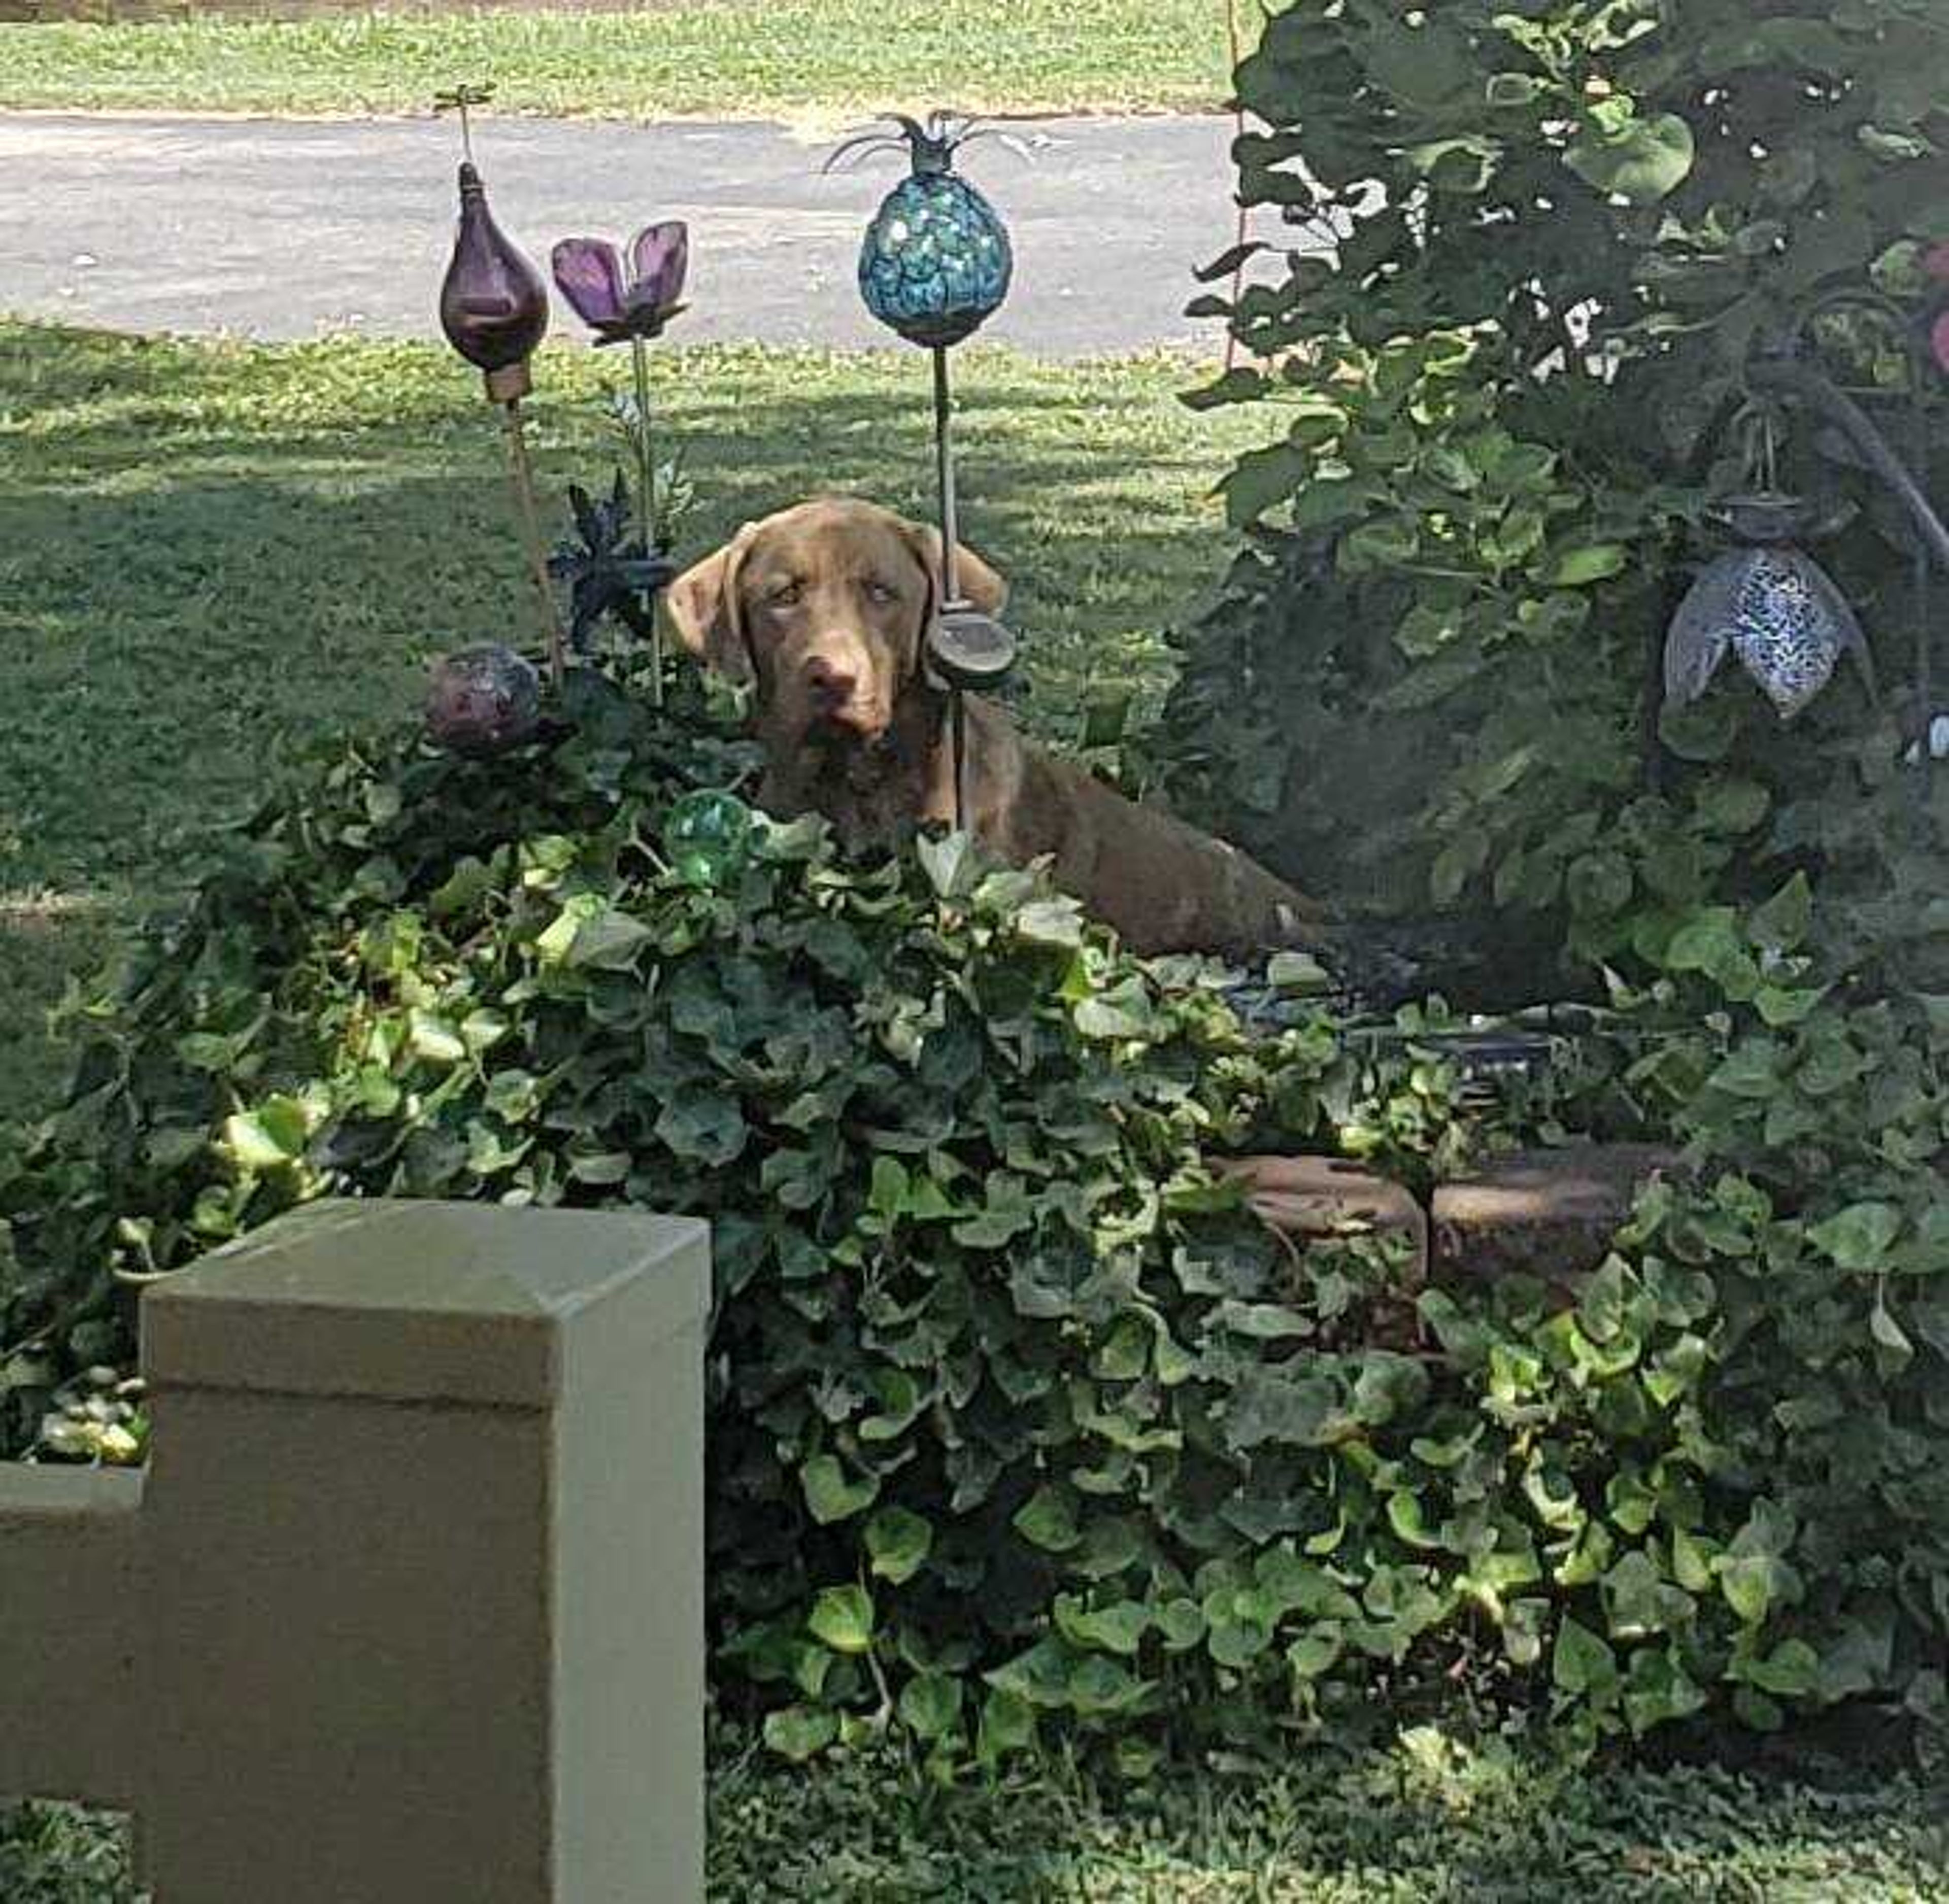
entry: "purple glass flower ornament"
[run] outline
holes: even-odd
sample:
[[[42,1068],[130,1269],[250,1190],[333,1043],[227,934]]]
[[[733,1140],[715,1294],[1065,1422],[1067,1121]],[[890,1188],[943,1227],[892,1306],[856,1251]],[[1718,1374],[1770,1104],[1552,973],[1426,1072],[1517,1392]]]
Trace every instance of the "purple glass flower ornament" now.
[[[568,238],[556,244],[551,257],[556,284],[577,313],[596,332],[598,345],[655,337],[685,307],[680,301],[688,269],[688,229],[682,221],[664,221],[645,227],[629,244],[627,269],[617,246],[604,238]]]
[[[440,292],[440,315],[443,331],[456,352],[486,374],[496,401],[524,393],[527,384],[524,367],[546,332],[549,314],[546,287],[533,264],[502,231],[492,216],[480,177],[471,163],[462,163],[458,174],[460,213],[455,245]]]

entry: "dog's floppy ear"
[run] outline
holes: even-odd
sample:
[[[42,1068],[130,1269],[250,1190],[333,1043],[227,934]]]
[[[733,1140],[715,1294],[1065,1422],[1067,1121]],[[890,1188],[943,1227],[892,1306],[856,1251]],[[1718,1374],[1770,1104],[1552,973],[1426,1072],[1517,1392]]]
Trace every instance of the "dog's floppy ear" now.
[[[713,670],[736,682],[750,682],[754,678],[752,660],[744,626],[738,584],[743,562],[753,538],[753,525],[748,524],[726,545],[692,566],[670,585],[664,598],[671,621],[683,645]]]
[[[964,543],[956,543],[954,583],[961,598],[984,614],[999,615],[1006,603],[1009,589],[1005,579]],[[940,570],[941,533],[936,527],[908,522],[903,524],[907,537],[937,593]]]

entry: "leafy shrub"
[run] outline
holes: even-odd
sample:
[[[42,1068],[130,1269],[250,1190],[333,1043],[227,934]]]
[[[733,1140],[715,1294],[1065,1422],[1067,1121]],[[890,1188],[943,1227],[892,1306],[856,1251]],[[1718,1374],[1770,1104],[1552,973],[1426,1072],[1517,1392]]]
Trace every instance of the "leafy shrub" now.
[[[1938,75],[1949,61],[1949,17],[1931,0],[1553,0],[1393,10],[1298,0],[1273,19],[1237,89],[1262,126],[1237,147],[1243,197],[1298,226],[1316,248],[1286,253],[1283,276],[1211,301],[1256,356],[1193,400],[1263,405],[1280,433],[1240,460],[1225,486],[1232,517],[1251,536],[1215,608],[1189,633],[1160,750],[1177,798],[1304,882],[1393,913],[1460,906],[1540,919],[1546,946],[1566,918],[1585,957],[1658,951],[1685,911],[1718,895],[1761,898],[1798,865],[1826,866],[1825,896],[1873,905],[1923,868],[1941,886],[1940,825],[1885,799],[1899,741],[1927,716],[1904,685],[1916,629],[1909,532],[1840,444],[1786,425],[1782,477],[1856,505],[1855,522],[1820,554],[1861,608],[1894,693],[1879,716],[1843,679],[1790,730],[1732,679],[1665,728],[1662,784],[1648,784],[1648,686],[1708,479],[1732,480],[1738,433],[1724,433],[1753,344],[1783,333],[1811,296],[1839,287],[1916,297],[1920,242],[1949,235],[1948,122]],[[1929,393],[1912,388],[1897,340],[1846,324],[1818,331],[1836,369],[1910,408]],[[1903,450],[1921,461],[1943,436],[1901,427]]]
[[[15,1447],[65,1370],[126,1353],[125,1280],[163,1272],[295,1202],[326,1191],[655,1206],[713,1221],[716,1277],[709,1444],[710,1598],[716,1684],[794,1756],[895,1722],[942,1768],[1026,1748],[1047,1724],[1108,1741],[1128,1769],[1162,1750],[1259,1750],[1322,1727],[1367,1730],[1468,1690],[1536,1707],[1581,1735],[1652,1729],[1730,1700],[1755,1722],[1843,1692],[1918,1693],[1939,1634],[1940,1528],[1929,1471],[1936,1323],[1890,1288],[1876,1340],[1910,1340],[1907,1385],[1878,1390],[1880,1428],[1863,1440],[1864,1365],[1848,1340],[1809,1341],[1827,1238],[1858,1292],[1888,1284],[1916,1210],[1812,1229],[1761,1210],[1769,1179],[1648,1207],[1637,1265],[1614,1261],[1571,1314],[1528,1285],[1428,1294],[1433,1345],[1398,1331],[1397,1265],[1360,1238],[1289,1259],[1211,1179],[1212,1154],[1254,1145],[1354,1149],[1422,1181],[1461,1162],[1470,1140],[1447,1070],[1426,1049],[1360,1059],[1323,1017],[1249,1039],[1206,967],[1125,958],[1029,875],[984,870],[951,837],[894,862],[842,864],[816,822],[763,828],[754,859],[719,890],[667,868],[657,844],[673,795],[736,778],[746,750],[691,690],[666,718],[584,669],[553,741],[486,766],[431,753],[409,735],[356,747],[238,834],[185,918],[151,932],[117,999],[82,1008],[74,1094],[0,1185],[13,1252],[0,1277],[0,1376]],[[1730,1028],[1721,1020],[1612,1088],[1690,1105]],[[1802,1317],[1774,1315],[1739,1243],[1759,1228],[1792,1238]],[[1860,1488],[1904,1489],[1898,1546]],[[1711,963],[1736,978],[1750,945],[1730,919]]]
[[[1936,710],[1906,677],[1914,643],[1930,635],[1909,531],[1845,449],[1746,387],[1748,355],[1836,290],[1916,301],[1919,247],[1949,230],[1941,89],[1949,20],[1927,0],[1456,5],[1396,14],[1300,0],[1273,20],[1238,87],[1264,128],[1238,147],[1245,197],[1336,243],[1224,306],[1256,359],[1193,400],[1265,404],[1282,433],[1236,466],[1226,496],[1249,541],[1212,613],[1190,632],[1159,751],[1178,797],[1304,881],[1389,912],[1472,908],[1623,997],[1640,1053],[1613,1082],[1650,1125],[1686,1139],[1697,1173],[1655,1195],[1620,1244],[1636,1287],[1697,1309],[1671,1349],[1705,1369],[1683,1448],[1634,1469],[1630,1421],[1604,1426],[1609,1628],[1556,1654],[1556,1683],[1629,1707],[1635,1673],[1665,1674],[1658,1648],[1614,1643],[1661,1626],[1714,1577],[1745,1614],[1794,1602],[1783,1647],[1730,1662],[1745,1719],[1774,1724],[1782,1691],[1894,1691],[1931,1717],[1942,1713],[1944,1306],[1945,1016],[1944,782],[1902,763],[1902,747]],[[1682,713],[1653,718],[1656,660],[1708,489],[1739,481],[1747,430],[1778,429],[1784,483],[1853,506],[1852,523],[1819,550],[1868,623],[1889,693],[1879,710],[1842,679],[1790,728],[1736,679]],[[1941,439],[1894,335],[1836,319],[1811,334],[1831,370],[1865,390],[1926,483]],[[1706,1475],[1748,1518],[1673,1519],[1624,1578],[1617,1507],[1657,1471]]]

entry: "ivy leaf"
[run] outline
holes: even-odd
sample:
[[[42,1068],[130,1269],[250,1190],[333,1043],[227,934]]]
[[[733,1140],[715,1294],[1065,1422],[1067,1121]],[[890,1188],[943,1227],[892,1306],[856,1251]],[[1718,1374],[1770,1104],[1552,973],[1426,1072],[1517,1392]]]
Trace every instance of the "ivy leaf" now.
[[[1630,899],[1634,878],[1630,863],[1621,854],[1606,850],[1583,855],[1571,863],[1565,876],[1565,893],[1574,915],[1581,918],[1603,918],[1621,912]]]
[[[1745,943],[1739,930],[1736,912],[1727,905],[1704,909],[1683,924],[1669,942],[1664,959],[1668,968],[1675,972],[1699,971],[1713,977],[1746,957]]]
[[[1086,1038],[1108,1040],[1139,1039],[1150,1036],[1156,1023],[1147,998],[1136,981],[1127,981],[1114,990],[1083,998],[1074,1008],[1073,1019],[1077,1031]]]
[[[1728,1605],[1742,1621],[1755,1626],[1764,1620],[1771,1606],[1779,1563],[1771,1556],[1763,1553],[1722,1556],[1717,1565],[1721,1588]]]
[[[735,1095],[701,1086],[686,1086],[673,1093],[663,1105],[654,1126],[657,1137],[676,1155],[716,1168],[735,1160],[745,1149],[748,1132],[741,1107]]]
[[[431,1062],[449,1064],[461,1062],[468,1054],[468,1045],[449,1022],[436,1013],[415,1005],[408,1013],[408,1044],[414,1054]]]
[[[1266,965],[1266,983],[1278,991],[1304,994],[1331,989],[1334,981],[1330,975],[1313,955],[1299,952],[1285,951],[1274,954]]]
[[[839,1716],[832,1710],[796,1705],[769,1713],[765,1719],[762,1733],[767,1746],[793,1763],[806,1763],[836,1741],[839,1730]]]
[[[981,865],[972,835],[962,831],[950,831],[937,837],[922,837],[915,843],[915,856],[937,896],[944,901],[965,897],[972,888]]]
[[[897,1706],[900,1717],[919,1739],[930,1742],[945,1737],[958,1728],[964,1694],[959,1680],[945,1674],[928,1672],[909,1680],[902,1689]]]
[[[1310,460],[1301,449],[1285,443],[1242,452],[1219,488],[1225,502],[1228,522],[1233,528],[1245,528],[1291,498],[1306,480],[1310,471]]]
[[[1074,1507],[1068,1497],[1059,1489],[1045,1484],[1014,1514],[1012,1524],[1027,1541],[1046,1551],[1066,1553],[1080,1545],[1082,1537],[1076,1520]]]
[[[223,1124],[224,1141],[241,1169],[259,1172],[284,1167],[297,1161],[304,1152],[307,1135],[303,1107],[288,1097],[277,1096],[268,1099],[254,1110],[232,1114]]]
[[[1823,1222],[1808,1227],[1808,1240],[1844,1271],[1858,1273],[1879,1271],[1886,1267],[1888,1253],[1902,1227],[1902,1214],[1898,1207],[1881,1202],[1861,1202],[1849,1205]]]
[[[1751,831],[1764,820],[1771,805],[1771,795],[1765,787],[1757,781],[1739,777],[1714,778],[1701,789],[1696,802],[1700,822],[1714,831],[1736,837]]]
[[[1001,1687],[993,1687],[984,1699],[978,1732],[977,1753],[983,1765],[991,1767],[1009,1754],[1028,1750],[1034,1744],[1037,1719],[1033,1705],[1015,1693]]]
[[[1804,940],[1812,924],[1812,890],[1804,872],[1796,872],[1773,896],[1752,915],[1748,922],[1748,933],[1755,944],[1764,949],[1783,952],[1795,950]]]
[[[1083,915],[1079,903],[1065,896],[1033,901],[1015,915],[1013,926],[1016,936],[1029,943],[1056,949],[1074,949],[1083,944]]]
[[[1688,122],[1668,113],[1647,119],[1633,119],[1618,132],[1608,135],[1590,126],[1581,131],[1565,149],[1565,161],[1574,172],[1598,191],[1640,207],[1656,203],[1677,190],[1691,173],[1696,156],[1696,140]]]
[[[1439,1549],[1442,1543],[1425,1526],[1422,1503],[1416,1496],[1404,1491],[1397,1491],[1388,1496],[1387,1505],[1388,1521],[1397,1538],[1412,1548],[1424,1551]]]
[[[1494,176],[1504,148],[1499,141],[1478,135],[1464,135],[1420,144],[1407,148],[1403,155],[1435,191],[1465,195],[1481,194]]]
[[[1820,1657],[1806,1642],[1795,1637],[1784,1641],[1765,1657],[1749,1660],[1733,1669],[1745,1682],[1770,1694],[1784,1697],[1804,1697],[1814,1692],[1820,1682]]]
[[[933,1533],[930,1524],[919,1514],[899,1505],[891,1505],[877,1511],[866,1524],[864,1537],[872,1573],[897,1586],[912,1578],[925,1563],[932,1548]]]
[[[1896,1372],[1912,1359],[1914,1351],[1910,1340],[1879,1295],[1870,1313],[1870,1333],[1879,1350],[1884,1352],[1876,1358],[1885,1375]]]
[[[1083,1649],[1103,1651],[1126,1657],[1134,1657],[1152,1623],[1149,1609],[1139,1602],[1124,1599],[1101,1608],[1090,1609],[1074,1595],[1058,1595],[1055,1604],[1055,1617],[1059,1629],[1074,1644]]]
[[[993,1173],[988,1178],[984,1204],[973,1216],[953,1225],[950,1233],[956,1241],[965,1248],[987,1250],[1003,1249],[1034,1225],[1034,1212],[1027,1200],[1024,1187],[1020,1179],[1005,1173]]]
[[[1306,1631],[1286,1648],[1285,1658],[1295,1676],[1303,1679],[1316,1679],[1330,1671],[1344,1652],[1343,1630],[1336,1623],[1324,1622]]]
[[[866,1653],[872,1644],[875,1613],[872,1599],[864,1588],[854,1584],[821,1589],[807,1617],[807,1628],[817,1638],[835,1651],[851,1656]]]
[[[831,1525],[848,1518],[870,1506],[880,1490],[878,1478],[868,1475],[856,1481],[849,1480],[841,1462],[832,1455],[821,1455],[808,1461],[800,1472],[800,1484],[808,1510],[819,1525]]]
[[[1149,1689],[1146,1683],[1122,1665],[1099,1654],[1093,1654],[1074,1663],[1068,1685],[1068,1698],[1077,1713],[1086,1715],[1106,1715],[1128,1711],[1142,1704]]]
[[[1622,573],[1630,561],[1630,551],[1621,543],[1593,544],[1564,551],[1558,558],[1547,578],[1550,585],[1568,588],[1586,587]]]
[[[1235,1390],[1226,1416],[1226,1436],[1230,1446],[1242,1452],[1276,1441],[1307,1446],[1320,1445],[1333,1425],[1341,1421],[1338,1390],[1332,1382],[1322,1376],[1287,1377],[1266,1369],[1248,1369]]]
[[[536,941],[536,952],[545,962],[558,963],[570,970],[623,971],[631,969],[643,949],[655,936],[648,927],[592,895],[581,895],[571,900]]]
[[[1577,1696],[1605,1692],[1616,1685],[1618,1672],[1615,1655],[1609,1643],[1567,1614],[1559,1625],[1552,1660],[1553,1682],[1562,1690]]]

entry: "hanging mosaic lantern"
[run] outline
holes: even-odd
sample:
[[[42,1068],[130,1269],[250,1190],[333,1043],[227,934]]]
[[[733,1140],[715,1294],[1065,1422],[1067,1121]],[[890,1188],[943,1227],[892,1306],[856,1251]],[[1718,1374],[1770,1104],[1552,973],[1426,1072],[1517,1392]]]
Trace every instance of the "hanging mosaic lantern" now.
[[[956,148],[975,134],[968,123],[937,112],[925,125],[906,115],[895,115],[899,135],[872,135],[841,147],[835,160],[858,151],[906,148],[912,172],[886,195],[867,229],[859,259],[858,278],[861,296],[874,316],[909,342],[927,347],[951,346],[971,334],[999,308],[1007,295],[1012,272],[1012,250],[1006,228],[987,197],[953,169]]]
[[[1815,511],[1800,499],[1770,492],[1727,499],[1716,512],[1739,545],[1709,561],[1681,603],[1668,629],[1663,654],[1666,705],[1681,707],[1701,697],[1730,651],[1786,721],[1798,715],[1826,687],[1843,653],[1851,654],[1873,694],[1873,662],[1860,623],[1836,584],[1795,542],[1811,526]]]

